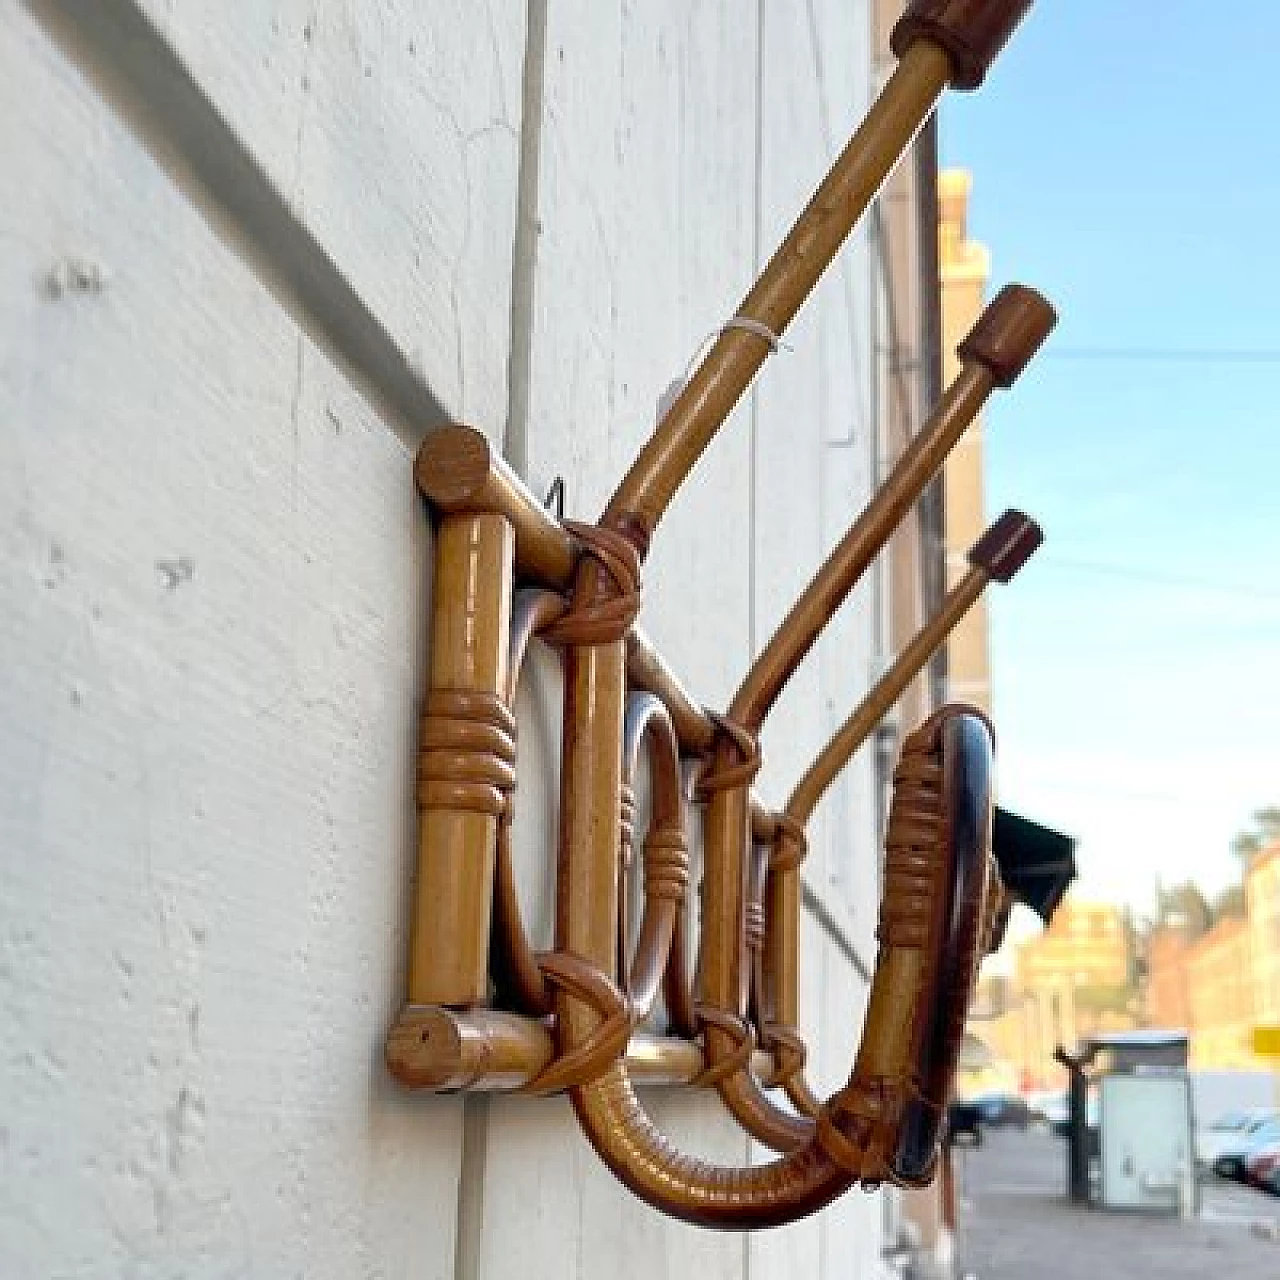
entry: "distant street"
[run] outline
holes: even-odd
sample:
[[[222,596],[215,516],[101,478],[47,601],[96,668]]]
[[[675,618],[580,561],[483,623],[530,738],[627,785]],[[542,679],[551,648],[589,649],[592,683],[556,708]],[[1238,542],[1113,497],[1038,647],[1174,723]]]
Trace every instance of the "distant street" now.
[[[962,1225],[958,1273],[986,1280],[1217,1280],[1221,1276],[1258,1277],[1280,1275],[1280,1241],[1260,1238],[1252,1229],[1255,1223],[1280,1226],[1280,1198],[1215,1179],[1205,1182],[1201,1219],[1194,1221],[1070,1206],[1064,1194],[1065,1143],[1041,1132],[987,1131],[983,1147],[956,1150]]]

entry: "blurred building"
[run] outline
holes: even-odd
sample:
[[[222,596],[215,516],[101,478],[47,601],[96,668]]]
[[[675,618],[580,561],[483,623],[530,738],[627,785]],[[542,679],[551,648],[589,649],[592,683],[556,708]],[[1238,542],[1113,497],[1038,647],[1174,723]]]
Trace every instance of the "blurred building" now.
[[[968,237],[968,205],[972,179],[968,171],[945,170],[938,177],[939,221],[939,266],[945,379],[950,382],[960,370],[955,348],[971,328],[983,307],[990,270],[990,256],[984,245]],[[948,589],[956,583],[968,569],[966,554],[986,525],[983,466],[983,421],[980,415],[954,448],[943,469],[945,545]],[[955,629],[947,645],[947,690],[949,699],[966,701],[991,712],[991,692],[987,604],[984,597],[978,601]]]
[[[1252,1053],[1251,1045],[1254,1016],[1253,983],[1249,922],[1241,918],[1224,918],[1188,948],[1186,955],[1186,983],[1191,1039],[1190,1066],[1194,1069],[1256,1069],[1263,1065]]]
[[[1134,974],[1133,932],[1122,908],[1111,904],[1077,902],[1068,898],[1060,906],[1046,931],[1017,947],[1014,976],[986,975],[979,982],[968,1029],[988,1046],[997,1064],[1006,1066],[1020,1088],[1029,1089],[1061,1084],[1061,1071],[1052,1058],[1058,1045],[1073,1050],[1082,1039],[1099,1032],[1131,1029],[1138,1024],[1139,1003]]]
[[[1115,904],[1083,902],[1068,898],[1062,904],[1044,932],[1018,947],[1016,971],[1020,987],[1025,991],[1069,976],[1079,990],[1090,987],[1128,989],[1131,981],[1132,943],[1124,912]]]
[[[1260,1024],[1280,1025],[1280,842],[1273,842],[1255,857],[1245,875],[1245,887],[1252,968],[1252,985],[1255,1017]]]
[[[1033,994],[1021,992],[1015,979],[1002,975],[990,975],[980,978],[970,1012],[969,1030],[989,1048],[995,1067],[979,1077],[962,1074],[962,1082],[970,1094],[997,1087],[1038,1088],[1053,1074],[1052,1045],[1042,1029],[1040,1003]]]
[[[1016,980],[1021,996],[1024,1039],[1043,1072],[1057,1045],[1072,1048],[1082,1039],[1096,1032],[1125,1029],[1136,1025],[1137,999],[1134,977],[1132,932],[1122,909],[1113,904],[1076,901],[1069,898],[1061,904],[1047,930],[1017,948]]]
[[[1145,1021],[1152,1027],[1175,1029],[1190,1029],[1191,1025],[1187,971],[1187,958],[1191,945],[1185,929],[1172,923],[1156,927],[1147,939],[1146,952],[1146,980],[1144,998]]]

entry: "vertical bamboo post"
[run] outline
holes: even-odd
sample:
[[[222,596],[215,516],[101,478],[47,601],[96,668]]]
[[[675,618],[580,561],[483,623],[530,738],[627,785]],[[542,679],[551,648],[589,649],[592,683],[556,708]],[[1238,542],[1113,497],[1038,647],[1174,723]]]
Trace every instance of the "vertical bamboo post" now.
[[[509,713],[505,713],[514,537],[512,524],[495,512],[464,512],[443,517],[437,529],[428,694],[423,723],[418,789],[421,820],[409,970],[409,1003],[464,1006],[483,1002],[487,997],[490,919],[497,826],[511,781],[513,746]]]
[[[557,877],[556,951],[570,954],[611,979],[617,979],[618,923],[619,827],[625,694],[625,639],[598,644],[570,645],[565,654],[564,730],[560,798],[559,858]],[[555,997],[560,1049],[582,1044],[600,1021],[600,1013],[585,1002],[559,989]]]
[[[750,837],[749,782],[717,788],[709,797],[704,820],[704,872],[700,922],[698,1000],[711,1008],[740,1016],[745,1011],[749,976],[746,963],[745,915],[747,900],[747,867],[743,854]],[[708,1060],[716,1061],[735,1046],[719,1027],[707,1026]]]

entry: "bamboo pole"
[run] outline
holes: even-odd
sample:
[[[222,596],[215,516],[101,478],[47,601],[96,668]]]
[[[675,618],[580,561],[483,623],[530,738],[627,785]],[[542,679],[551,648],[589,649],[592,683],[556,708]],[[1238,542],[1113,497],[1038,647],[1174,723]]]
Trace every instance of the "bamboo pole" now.
[[[1015,284],[1001,290],[986,308],[958,350],[964,366],[883,483],[801,595],[745,677],[730,706],[729,719],[756,733],[780,692],[819,635],[935,474],[996,387],[1010,387],[1057,322],[1053,309],[1036,291]]]
[[[770,873],[766,887],[766,933],[763,968],[766,1001],[770,1020],[785,1028],[796,1028],[799,1014],[799,972],[800,876],[798,852],[782,843],[795,838],[791,833],[807,824],[823,793],[982,593],[989,581],[1009,582],[1037,549],[1043,537],[1037,524],[1022,513],[1009,510],[995,521],[967,553],[971,568],[951,590],[940,607],[902,651],[797,783],[783,813],[796,825],[779,824],[777,832],[780,869]],[[796,1076],[787,1085],[794,1104],[806,1111],[812,1108],[814,1097],[802,1077]]]
[[[438,530],[432,614],[429,694],[423,718],[417,801],[421,812],[415,906],[412,920],[408,986],[410,1003],[469,1006],[487,998],[490,921],[497,828],[507,792],[514,783],[514,744],[505,703],[514,539],[511,525],[501,514],[482,512],[445,517]]]
[[[601,522],[634,534],[641,551],[676,492],[727,417],[773,347],[766,333],[780,337],[935,105],[952,74],[948,54],[929,38],[918,38],[905,49],[892,76],[794,226],[739,307],[736,316],[753,328],[725,327],[609,500]]]
[[[551,1026],[541,1020],[485,1008],[464,1010],[408,1006],[401,1013],[388,1038],[385,1056],[390,1073],[406,1087],[436,1092],[475,1091],[513,1092],[528,1086],[553,1062],[556,1051]],[[626,1051],[627,1072],[639,1083],[652,1086],[691,1085],[708,1064],[701,1046],[685,1038],[634,1031]],[[759,1052],[753,1054],[752,1069],[763,1074],[773,1070],[772,1056]]]
[[[820,798],[856,751],[991,581],[1008,582],[1040,545],[1043,537],[1036,523],[1022,513],[1008,510],[989,528],[969,552],[970,569],[945,598],[937,613],[919,630],[829,742],[794,789],[784,812],[802,825],[807,823]]]
[[[566,650],[556,908],[556,950],[571,954],[611,980],[617,979],[619,839],[625,685],[625,642],[620,640],[596,645],[571,646]],[[555,1006],[561,1046],[582,1044],[600,1021],[600,1013],[565,991],[558,991]]]
[[[715,741],[716,729],[711,718],[689,693],[640,628],[633,625],[627,637],[627,676],[632,686],[657,696],[667,709],[683,751],[696,755],[709,751]]]
[[[439,514],[494,512],[503,514],[514,527],[516,544],[515,568],[520,575],[535,578],[539,584],[564,591],[571,584],[580,551],[577,541],[548,513],[480,431],[464,426],[445,426],[428,434],[418,452],[414,472],[419,490]]]

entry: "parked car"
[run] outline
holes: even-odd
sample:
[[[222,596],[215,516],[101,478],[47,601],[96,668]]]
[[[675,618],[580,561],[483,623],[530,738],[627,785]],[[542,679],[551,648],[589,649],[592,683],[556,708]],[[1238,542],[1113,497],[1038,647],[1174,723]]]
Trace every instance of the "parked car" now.
[[[1065,1131],[1069,1110],[1068,1096],[1061,1092],[1040,1092],[1028,1098],[1032,1124],[1046,1127],[1057,1134],[1060,1126]]]
[[[947,1140],[953,1143],[962,1138],[966,1139],[974,1146],[982,1145],[981,1118],[979,1107],[972,1101],[955,1100],[949,1103],[947,1117]]]
[[[994,1127],[1015,1127],[1021,1129],[1026,1129],[1031,1121],[1031,1112],[1025,1100],[1016,1093],[994,1092],[976,1096],[971,1101],[977,1106],[982,1124]]]
[[[1245,1160],[1245,1180],[1274,1194],[1280,1195],[1280,1141],[1275,1141],[1256,1149]]]
[[[1209,1166],[1221,1177],[1237,1180],[1245,1179],[1247,1161],[1255,1152],[1280,1141],[1280,1115],[1273,1114],[1255,1120],[1229,1144],[1224,1144],[1215,1155]]]
[[[1230,1111],[1218,1117],[1206,1128],[1197,1131],[1195,1139],[1196,1157],[1198,1165],[1206,1169],[1213,1168],[1218,1157],[1240,1147],[1252,1128],[1256,1127],[1277,1113],[1269,1109],[1254,1108]]]

